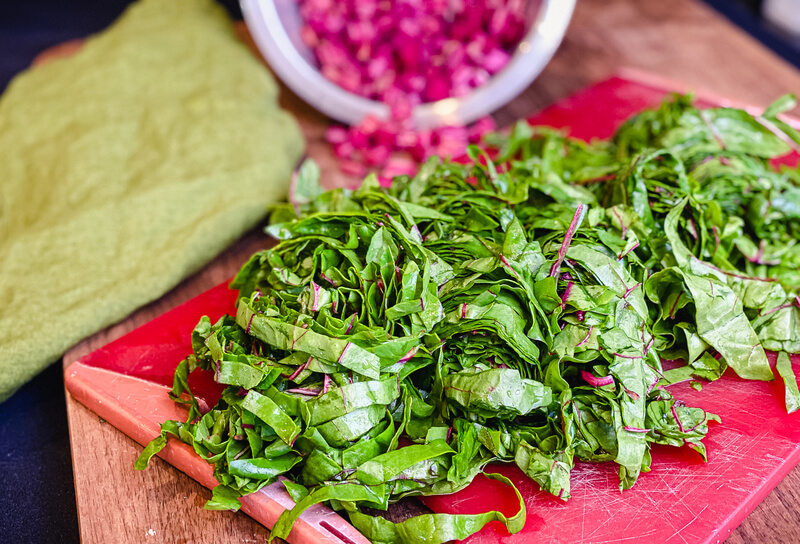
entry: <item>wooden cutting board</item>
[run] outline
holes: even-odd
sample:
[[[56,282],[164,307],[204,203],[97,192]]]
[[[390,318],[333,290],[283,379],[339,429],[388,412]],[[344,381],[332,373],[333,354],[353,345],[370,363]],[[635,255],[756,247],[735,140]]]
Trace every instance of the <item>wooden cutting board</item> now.
[[[594,81],[605,78],[623,66],[632,66],[685,82],[692,89],[710,89],[745,103],[765,105],[783,92],[800,90],[800,73],[697,0],[662,2],[658,0],[581,0],[561,49],[542,75],[523,95],[495,115],[501,125],[526,116]],[[267,530],[245,516],[205,511],[198,507],[211,495],[201,486],[159,460],[145,473],[130,470],[139,450],[135,443],[68,396],[67,401],[81,533],[84,543],[181,542],[219,542],[222,534],[227,542],[262,542]],[[65,366],[87,353],[231,276],[251,253],[264,246],[267,237],[254,230],[198,274],[186,280],[161,299],[132,314],[128,319],[82,342],[64,358]],[[729,538],[729,542],[800,542],[800,471],[794,470]],[[308,141],[308,155],[325,164],[334,162],[321,137],[327,122],[287,91],[282,94],[282,105],[297,115]],[[327,180],[332,186],[348,181],[342,177]],[[326,176],[336,169],[326,168]]]
[[[653,447],[653,472],[642,475],[633,489],[620,494],[613,465],[578,463],[573,473],[573,498],[566,504],[543,492],[513,465],[491,465],[488,470],[505,473],[522,493],[528,510],[528,521],[521,532],[510,536],[500,524],[493,524],[466,540],[471,544],[521,544],[535,540],[552,543],[585,544],[639,539],[661,544],[673,541],[712,543],[726,537],[763,498],[800,460],[800,413],[789,415],[784,412],[782,382],[745,382],[730,372],[698,393],[684,383],[669,387],[677,399],[722,416],[722,425],[713,425],[705,441],[710,457],[706,464],[690,448]],[[214,322],[225,313],[234,314],[236,294],[223,283],[86,356],[65,371],[66,386],[71,395],[142,445],[155,438],[164,419],[185,419],[185,414],[166,395],[178,362],[191,352],[191,329],[204,314]],[[627,118],[645,107],[656,106],[665,96],[664,89],[615,76],[565,99],[531,119],[532,124],[543,124],[567,130],[579,138],[608,137]],[[479,476],[471,486],[452,496],[429,497],[423,500],[434,511],[452,513],[481,513],[490,505],[511,517],[519,507],[506,486]],[[293,544],[354,544],[364,539],[332,511],[317,506],[302,516],[289,538]],[[291,502],[279,482],[243,499],[243,509],[268,528]],[[216,485],[209,465],[195,455],[190,447],[171,440],[160,455],[174,466],[210,488]],[[222,391],[208,373],[195,373],[189,378],[193,392],[212,406]],[[796,154],[783,162],[796,162]],[[800,356],[793,357],[800,368]]]

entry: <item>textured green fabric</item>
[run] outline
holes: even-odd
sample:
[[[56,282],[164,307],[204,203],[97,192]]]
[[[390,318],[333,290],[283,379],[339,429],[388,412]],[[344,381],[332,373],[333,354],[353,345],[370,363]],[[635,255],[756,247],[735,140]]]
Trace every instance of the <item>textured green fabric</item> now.
[[[223,9],[209,0],[143,0],[131,7],[111,28],[91,39],[78,54],[19,74],[0,99],[0,402],[79,340],[120,319],[139,306],[155,299],[195,271],[265,217],[267,204],[285,197],[291,171],[302,153],[303,140],[293,119],[277,107],[277,85],[267,71],[238,39]]]

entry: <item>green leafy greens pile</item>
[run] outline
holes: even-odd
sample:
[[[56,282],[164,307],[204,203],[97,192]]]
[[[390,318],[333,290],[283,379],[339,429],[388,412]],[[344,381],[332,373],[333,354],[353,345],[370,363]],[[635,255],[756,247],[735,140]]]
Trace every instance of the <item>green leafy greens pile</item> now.
[[[213,324],[205,317],[193,332],[193,353],[177,367],[172,398],[189,406],[187,422],[168,421],[136,463],[142,469],[173,434],[213,465],[219,484],[206,508],[238,509],[238,498],[286,476],[285,486],[298,505],[278,520],[271,537],[286,537],[294,521],[309,505],[324,502],[345,515],[373,543],[437,543],[464,538],[496,519],[514,533],[525,524],[525,503],[513,518],[494,511],[478,515],[423,514],[395,524],[374,512],[405,496],[452,493],[467,486],[491,461],[512,462],[545,490],[564,500],[570,497],[570,472],[576,461],[611,461],[619,465],[620,489],[628,489],[650,465],[651,444],[692,447],[706,458],[702,440],[716,416],[674,400],[664,385],[677,381],[719,378],[728,366],[744,378],[767,380],[774,377],[764,349],[779,351],[777,370],[786,381],[787,409],[798,409],[800,398],[788,354],[800,352],[800,176],[795,169],[771,169],[770,160],[788,153],[799,136],[777,116],[794,103],[784,98],[758,118],[736,109],[697,110],[688,97],[678,96],[628,121],[610,141],[580,142],[550,129],[519,124],[508,134],[491,137],[492,157],[472,146],[466,163],[430,160],[412,177],[397,177],[386,190],[371,175],[358,190],[319,191],[317,166],[307,161],[301,169],[294,204],[274,209],[268,230],[280,243],[253,256],[232,282],[241,294],[237,313]],[[195,368],[213,372],[216,382],[228,385],[218,405],[203,415],[186,382]],[[684,365],[664,371],[661,358],[684,360]],[[502,475],[487,475],[511,485]]]

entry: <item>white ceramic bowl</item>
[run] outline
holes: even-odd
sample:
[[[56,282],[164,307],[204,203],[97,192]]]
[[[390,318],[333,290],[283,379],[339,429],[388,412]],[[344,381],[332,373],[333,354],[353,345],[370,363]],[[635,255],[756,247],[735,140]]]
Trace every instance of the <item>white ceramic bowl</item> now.
[[[278,77],[300,97],[315,108],[330,117],[347,124],[355,124],[370,114],[383,118],[390,117],[387,104],[365,98],[345,90],[325,78],[319,71],[312,52],[300,39],[301,20],[297,0],[240,0],[242,11],[248,28],[261,52]],[[468,124],[497,109],[513,99],[539,75],[558,47],[569,24],[576,0],[542,0],[532,3],[529,30],[517,47],[509,63],[484,85],[459,98],[449,98],[416,106],[412,113],[418,127],[427,128],[445,125],[463,125]]]

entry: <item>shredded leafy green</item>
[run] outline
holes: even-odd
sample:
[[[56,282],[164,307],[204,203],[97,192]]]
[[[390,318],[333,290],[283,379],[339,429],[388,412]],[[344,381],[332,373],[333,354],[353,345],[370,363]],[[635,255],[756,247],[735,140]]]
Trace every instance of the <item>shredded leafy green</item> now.
[[[525,525],[524,501],[513,518],[495,511],[477,515],[424,514],[397,524],[373,513],[406,496],[454,493],[463,488],[492,461],[514,463],[541,488],[566,501],[570,495],[570,472],[577,461],[609,461],[619,465],[620,489],[629,489],[650,466],[651,445],[691,446],[705,459],[704,437],[716,416],[676,401],[664,386],[677,381],[718,379],[728,367],[746,379],[773,379],[765,350],[779,350],[777,372],[785,381],[788,410],[800,408],[800,396],[788,354],[800,352],[800,175],[796,169],[773,170],[769,160],[786,154],[799,136],[777,116],[795,101],[784,97],[758,118],[734,109],[697,110],[688,97],[678,96],[628,121],[610,141],[580,142],[550,129],[521,124],[487,141],[492,156],[471,146],[467,163],[428,161],[414,177],[400,176],[385,190],[372,175],[356,190],[320,191],[316,165],[302,167],[294,188],[298,200],[274,210],[268,231],[280,242],[252,257],[232,283],[241,292],[237,313],[212,325],[205,317],[192,333],[194,353],[178,366],[171,398],[189,405],[187,422],[169,421],[136,463],[142,469],[172,435],[189,444],[211,464],[219,484],[206,508],[237,509],[237,499],[287,475],[286,489],[298,504],[278,520],[271,537],[286,537],[294,521],[310,505],[325,502],[344,515],[374,543],[439,543],[464,538],[496,519],[514,533]],[[186,379],[196,369],[213,372],[217,382],[228,385],[218,405],[203,415]],[[661,359],[681,359],[685,365],[664,371]],[[503,476],[487,475],[512,486]]]

